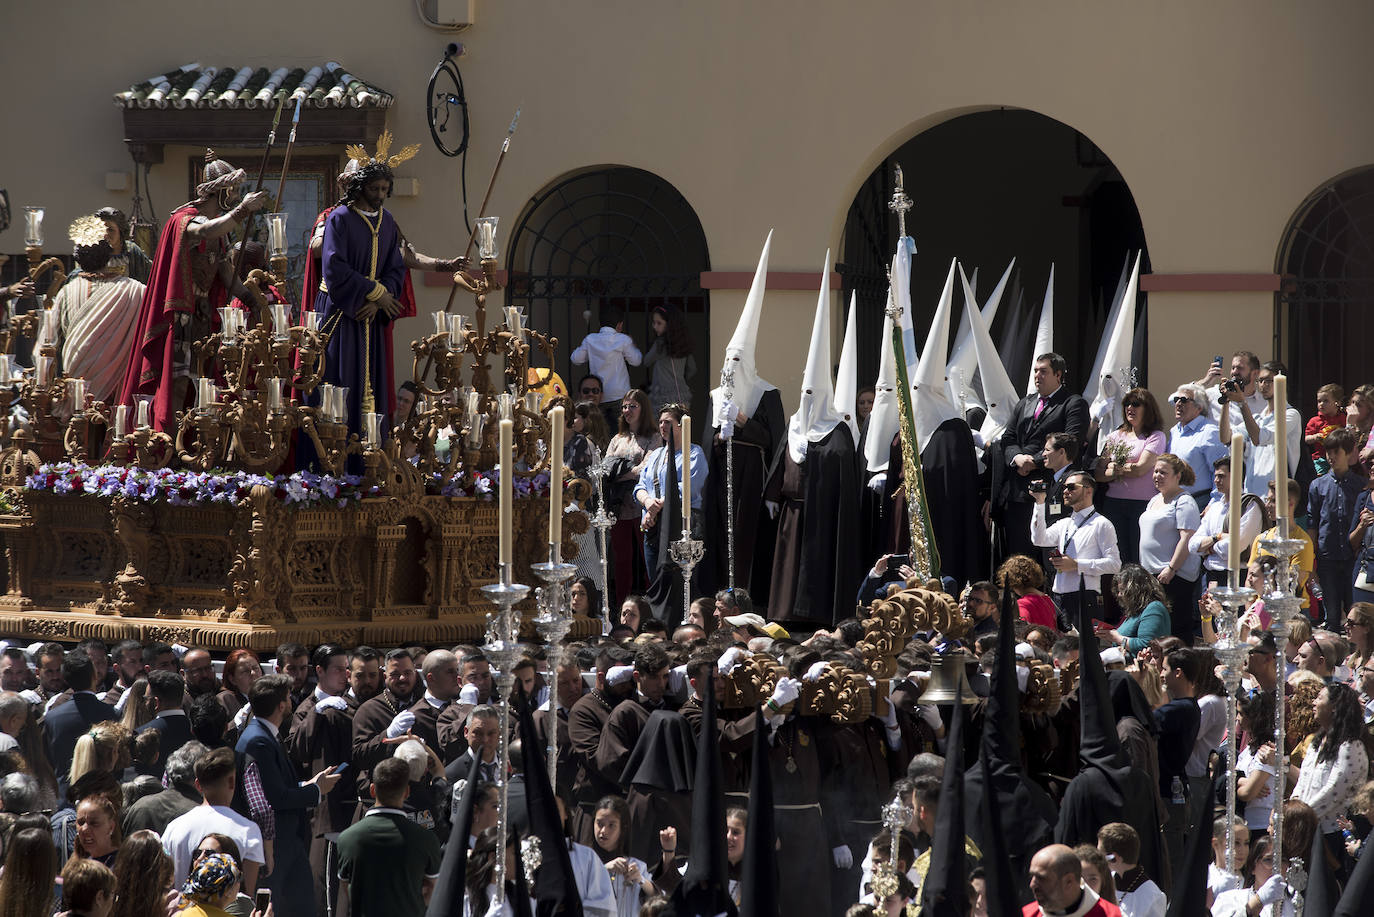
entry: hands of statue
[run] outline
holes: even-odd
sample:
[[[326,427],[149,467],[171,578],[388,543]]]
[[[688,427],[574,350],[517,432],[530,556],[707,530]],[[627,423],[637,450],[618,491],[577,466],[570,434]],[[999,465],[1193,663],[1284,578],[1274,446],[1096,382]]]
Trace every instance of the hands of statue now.
[[[401,304],[389,293],[384,293],[377,299],[376,303],[380,311],[384,312],[388,318],[393,319],[401,312]]]
[[[256,191],[245,195],[240,204],[243,209],[250,212],[254,212],[265,208],[271,200],[270,194],[265,191]]]
[[[366,323],[371,321],[376,315],[378,311],[378,306],[375,302],[365,301],[355,309],[355,318],[360,322]]]
[[[25,278],[9,286],[6,290],[6,295],[11,298],[21,298],[31,296],[35,293],[35,287],[32,280]]]

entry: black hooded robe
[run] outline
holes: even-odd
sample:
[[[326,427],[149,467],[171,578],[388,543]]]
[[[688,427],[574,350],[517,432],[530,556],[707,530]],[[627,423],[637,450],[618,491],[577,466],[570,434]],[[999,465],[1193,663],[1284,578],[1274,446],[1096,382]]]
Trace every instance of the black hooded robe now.
[[[786,450],[769,486],[769,498],[781,502],[768,608],[770,620],[803,622],[828,627],[854,614],[856,593],[865,571],[860,555],[857,470],[853,436],[847,424],[840,424],[819,442],[810,443],[802,463],[794,462]]]

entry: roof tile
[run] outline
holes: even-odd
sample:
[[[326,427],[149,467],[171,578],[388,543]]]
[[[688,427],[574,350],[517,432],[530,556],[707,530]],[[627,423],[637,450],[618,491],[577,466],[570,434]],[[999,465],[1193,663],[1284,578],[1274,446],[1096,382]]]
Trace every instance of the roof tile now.
[[[333,60],[321,65],[276,68],[270,71],[265,67],[202,67],[200,62],[190,63],[140,82],[114,95],[115,104],[122,108],[174,108],[178,109],[271,108],[284,98],[289,108],[299,99],[305,108],[390,108],[395,99],[391,94],[356,77]]]

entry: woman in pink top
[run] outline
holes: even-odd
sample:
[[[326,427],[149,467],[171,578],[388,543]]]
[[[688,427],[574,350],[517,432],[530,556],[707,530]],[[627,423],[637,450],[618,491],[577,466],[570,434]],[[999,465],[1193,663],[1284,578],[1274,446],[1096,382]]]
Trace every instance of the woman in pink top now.
[[[1109,434],[1094,470],[1096,481],[1109,483],[1101,512],[1116,529],[1122,564],[1139,562],[1139,517],[1155,494],[1151,474],[1156,458],[1167,451],[1167,436],[1163,431],[1159,408],[1152,394],[1145,388],[1133,388],[1122,399],[1124,421],[1118,429]]]
[[[1006,560],[998,570],[997,579],[1001,588],[1009,590],[1016,595],[1020,618],[1033,625],[1043,625],[1058,631],[1058,610],[1050,597],[1042,591],[1044,580],[1044,571],[1038,563],[1026,555],[1014,555]]]

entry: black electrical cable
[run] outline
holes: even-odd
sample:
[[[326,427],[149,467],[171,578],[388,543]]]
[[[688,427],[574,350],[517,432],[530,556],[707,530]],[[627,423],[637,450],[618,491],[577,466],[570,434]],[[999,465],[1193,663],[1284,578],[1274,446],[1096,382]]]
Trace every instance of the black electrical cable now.
[[[441,153],[449,157],[462,157],[461,174],[464,226],[471,233],[468,210],[468,197],[466,183],[466,169],[470,132],[469,114],[462,77],[456,62],[463,49],[456,43],[449,43],[446,47],[442,59],[433,71],[427,87],[426,105],[432,139]],[[454,107],[458,109],[460,131],[457,144],[451,143],[448,135]]]

